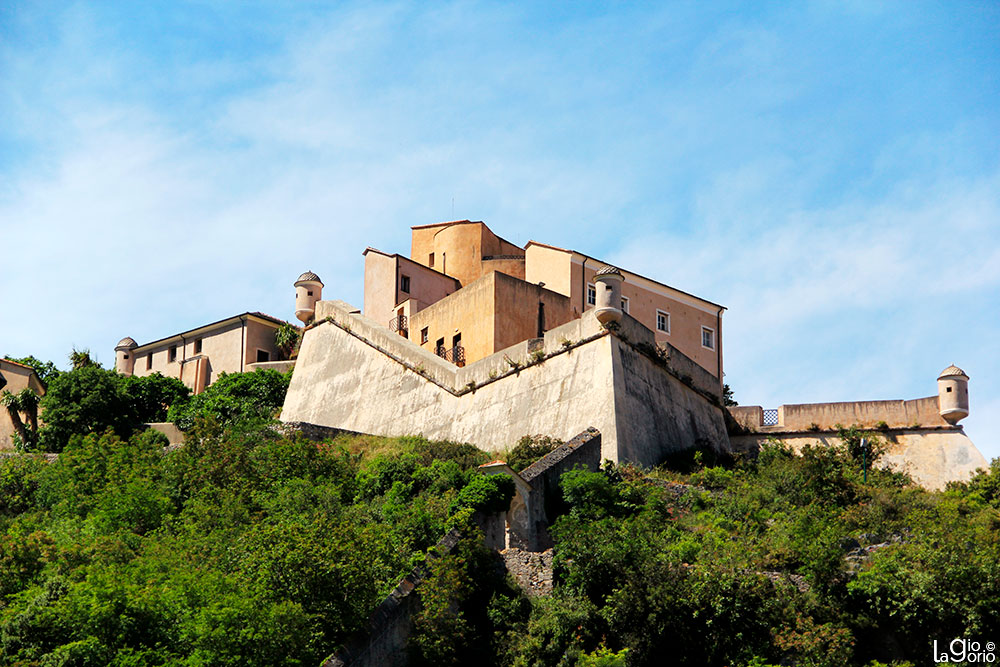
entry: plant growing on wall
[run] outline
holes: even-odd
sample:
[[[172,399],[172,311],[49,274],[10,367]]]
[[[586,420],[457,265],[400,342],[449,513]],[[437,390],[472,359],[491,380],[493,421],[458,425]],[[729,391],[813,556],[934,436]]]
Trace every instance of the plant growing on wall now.
[[[275,331],[275,344],[285,358],[290,358],[295,353],[297,353],[301,340],[301,333],[298,327],[288,323],[284,323]]]

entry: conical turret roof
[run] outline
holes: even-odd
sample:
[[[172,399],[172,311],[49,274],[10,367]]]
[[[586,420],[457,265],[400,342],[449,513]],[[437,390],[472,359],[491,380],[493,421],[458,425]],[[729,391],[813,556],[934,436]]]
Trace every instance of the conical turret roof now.
[[[310,271],[307,271],[300,275],[295,284],[296,285],[302,282],[318,282],[322,286],[324,285],[318,275]]]
[[[966,373],[960,368],[954,365],[952,365],[942,371],[938,379],[942,379],[946,377],[953,377],[957,376],[964,377],[967,379],[969,379]]]

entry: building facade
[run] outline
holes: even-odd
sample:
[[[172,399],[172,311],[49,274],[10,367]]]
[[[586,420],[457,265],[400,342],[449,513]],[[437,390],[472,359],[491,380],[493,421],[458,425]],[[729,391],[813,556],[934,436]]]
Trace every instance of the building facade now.
[[[33,369],[29,366],[5,359],[0,359],[0,392],[9,392],[15,395],[25,389],[29,389],[39,396],[45,395],[45,388]],[[6,408],[0,407],[0,450],[9,450],[14,448],[13,436],[16,431],[14,424]]]
[[[259,312],[246,312],[210,324],[141,345],[129,337],[122,339],[116,347],[116,368],[121,374],[143,376],[158,372],[165,376],[178,378],[196,393],[200,393],[223,373],[244,372],[253,364],[281,360],[281,352],[276,343],[276,331],[287,322]]]
[[[412,227],[410,258],[369,248],[365,250],[364,315],[429,350],[457,363],[472,362],[525,339],[542,337],[544,332],[577,318],[597,304],[598,286],[594,275],[607,264],[586,254],[530,240],[524,249],[494,234],[484,223],[464,220]],[[670,345],[722,380],[722,315],[724,307],[643,276],[622,269],[621,310],[655,333],[657,344]]]

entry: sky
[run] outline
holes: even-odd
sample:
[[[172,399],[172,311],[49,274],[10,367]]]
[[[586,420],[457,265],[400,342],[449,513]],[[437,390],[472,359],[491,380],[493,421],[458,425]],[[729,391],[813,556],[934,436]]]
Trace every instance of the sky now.
[[[726,306],[723,324],[725,378],[740,403],[771,408],[788,403],[913,398],[935,395],[937,374],[953,362],[970,374],[971,415],[962,424],[987,459],[1000,455],[1000,4],[993,2],[804,1],[795,3],[643,2],[505,3],[34,2],[0,2],[0,354],[49,358],[65,369],[74,346],[113,366],[116,341],[127,335],[142,343],[249,310],[294,320],[294,279],[307,269],[322,276],[325,296],[361,305],[364,247],[409,254],[409,226],[455,219],[483,220],[498,234],[521,245],[532,239],[586,253]]]

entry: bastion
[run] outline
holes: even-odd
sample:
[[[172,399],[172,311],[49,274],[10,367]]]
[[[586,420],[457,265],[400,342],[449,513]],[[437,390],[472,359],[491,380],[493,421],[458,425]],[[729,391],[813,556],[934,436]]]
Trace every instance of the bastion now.
[[[546,434],[566,440],[592,426],[602,433],[601,457],[615,462],[629,461],[649,466],[660,464],[669,453],[700,446],[726,452],[730,449],[717,378],[673,348],[657,347],[654,333],[624,312],[617,321],[600,322],[592,309],[583,316],[460,368],[368,318],[343,301],[319,301],[315,306],[315,323],[305,331],[281,417],[285,423],[301,423],[385,436],[420,434],[430,438],[469,442],[489,451],[505,449],[527,434]]]

